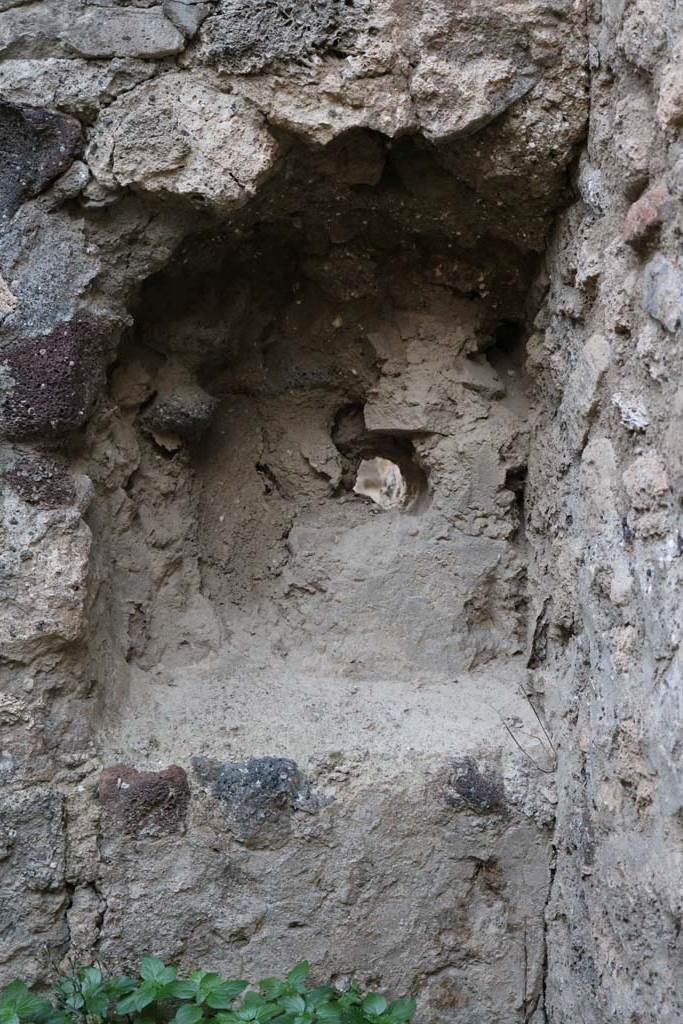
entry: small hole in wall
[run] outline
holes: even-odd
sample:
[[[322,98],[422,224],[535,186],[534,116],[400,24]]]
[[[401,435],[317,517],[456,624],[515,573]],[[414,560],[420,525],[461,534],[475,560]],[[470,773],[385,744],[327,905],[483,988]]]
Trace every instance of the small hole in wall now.
[[[353,489],[354,493],[370,499],[381,508],[385,510],[404,507],[408,498],[408,490],[406,481],[400,468],[395,462],[380,456],[362,459],[359,464]]]
[[[362,405],[349,405],[338,411],[331,431],[332,439],[342,458],[343,473],[338,494],[352,494],[361,499],[368,499],[381,510],[397,510],[414,513],[424,511],[432,500],[429,481],[413,442],[414,436],[405,431],[366,430]]]

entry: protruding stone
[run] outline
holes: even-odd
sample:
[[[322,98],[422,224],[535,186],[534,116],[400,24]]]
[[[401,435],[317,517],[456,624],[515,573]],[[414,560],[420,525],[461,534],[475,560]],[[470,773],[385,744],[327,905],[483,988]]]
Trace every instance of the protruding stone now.
[[[645,407],[641,400],[635,398],[631,398],[620,393],[615,393],[612,398],[612,403],[616,406],[619,411],[622,422],[627,429],[634,432],[643,432],[649,424],[649,418]]]
[[[487,766],[480,766],[474,758],[468,756],[453,762],[452,771],[444,794],[447,804],[455,808],[468,809],[482,815],[499,814],[507,814],[507,805],[503,780],[499,773]]]
[[[197,385],[185,383],[168,392],[157,396],[141,418],[142,423],[149,431],[175,435],[185,441],[197,441],[206,430],[218,402]]]
[[[635,248],[643,246],[654,239],[665,218],[671,199],[666,187],[663,183],[659,183],[650,189],[638,200],[631,206],[626,216],[624,226],[624,237],[626,242]]]
[[[300,0],[295,4],[286,8],[266,0],[220,0],[215,14],[202,31],[200,55],[211,64],[239,72],[254,72],[276,61],[289,60],[304,60],[327,47],[339,48],[351,42],[362,25],[362,6],[340,0]]]
[[[0,322],[15,310],[18,304],[18,300],[13,294],[2,277],[0,275]]]
[[[664,128],[674,128],[683,124],[683,44],[681,44],[674,53],[672,61],[666,69],[662,77],[656,114],[659,122]]]
[[[91,532],[74,506],[56,503],[58,498],[71,499],[70,493],[49,492],[48,482],[41,489],[39,481],[33,489],[29,481],[16,476],[5,481],[1,528],[4,540],[0,563],[0,598],[4,612],[0,620],[0,654],[14,661],[25,661],[45,650],[53,651],[78,639],[83,627],[91,537]]]
[[[89,163],[97,180],[107,188],[132,187],[146,192],[170,193],[224,210],[236,207],[251,195],[274,165],[278,147],[265,125],[262,116],[243,98],[217,90],[198,75],[171,73],[130,92],[114,103],[97,123],[88,155]]]
[[[532,89],[538,80],[539,74],[534,67],[521,68],[511,60],[497,59],[489,56],[462,62],[426,55],[412,76],[410,89],[424,134],[435,142],[473,133],[492,121]]]
[[[669,483],[664,465],[657,452],[650,451],[635,459],[623,474],[623,483],[631,503],[633,515],[633,525],[636,533],[643,538],[659,536],[666,532],[667,520],[666,510],[669,498]]]
[[[590,423],[590,418],[597,404],[600,386],[609,368],[611,355],[609,343],[602,335],[593,335],[585,344],[567,386],[561,408],[562,425],[571,451],[579,451],[585,443]]]
[[[188,39],[192,38],[211,11],[211,4],[197,0],[164,0],[162,9],[165,15],[183,34]]]
[[[22,453],[14,460],[13,464],[2,472],[2,478],[27,503],[49,508],[73,505],[76,500],[76,490],[75,481],[62,464],[48,457],[37,454]]]
[[[37,974],[41,968],[45,948],[67,948],[68,934],[63,912],[67,901],[65,889],[65,833],[64,800],[62,793],[36,785],[29,791],[13,791],[3,780],[0,796],[0,873],[2,877],[2,889],[0,895],[0,911],[3,915],[3,927],[0,933],[0,957],[6,977],[18,977],[29,968]],[[33,952],[32,947],[37,941],[39,935],[42,948]]]
[[[98,793],[110,831],[119,831],[133,838],[148,838],[180,832],[184,829],[190,794],[186,773],[175,764],[159,772],[139,771],[128,765],[117,765],[103,770],[99,784]]]
[[[144,8],[110,8],[104,12],[102,8],[96,7],[83,13],[69,29],[65,41],[77,55],[90,58],[133,57],[160,58],[181,52],[185,46],[185,37],[158,7]]]
[[[667,331],[674,333],[683,321],[683,271],[680,266],[669,261],[662,254],[657,254],[645,267],[642,284],[643,304],[647,312],[664,326]]]

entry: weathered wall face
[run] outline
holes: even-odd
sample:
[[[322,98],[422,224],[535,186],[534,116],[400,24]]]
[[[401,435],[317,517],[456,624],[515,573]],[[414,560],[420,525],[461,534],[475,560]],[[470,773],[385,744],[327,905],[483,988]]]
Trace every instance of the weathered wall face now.
[[[561,3],[462,4],[381,2],[300,4],[291,15],[268,3],[108,3],[0,3],[3,231],[0,248],[3,553],[0,974],[44,977],[48,952],[127,962],[146,952],[244,974],[278,971],[307,955],[317,974],[419,992],[422,1018],[463,1023],[677,1019],[673,953],[680,922],[680,817],[677,796],[675,488],[680,484],[676,347],[681,327],[676,135],[682,115],[673,12],[632,5],[593,13]],[[362,460],[392,459],[407,486],[403,505],[383,510],[353,489]],[[546,705],[555,753],[531,707]],[[592,75],[588,147],[579,159],[587,118],[587,65]],[[648,886],[636,878],[648,858]]]
[[[590,132],[577,172],[578,202],[560,218],[547,259],[549,291],[528,347],[543,414],[531,447],[527,500],[535,614],[534,686],[543,693],[558,751],[557,865],[548,912],[548,1012],[553,1021],[676,1021],[683,1012],[680,960],[683,866],[681,759],[681,327],[683,320],[683,272],[681,268],[681,148],[683,81],[680,47],[681,14],[674,4],[603,4],[589,22],[592,76]]]

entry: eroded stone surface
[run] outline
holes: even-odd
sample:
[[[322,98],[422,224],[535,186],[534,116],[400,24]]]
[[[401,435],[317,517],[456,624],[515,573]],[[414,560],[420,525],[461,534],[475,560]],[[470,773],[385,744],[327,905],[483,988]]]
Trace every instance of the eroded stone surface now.
[[[65,840],[63,814],[63,799],[59,793],[44,787],[35,787],[29,793],[3,786],[0,808],[0,865],[3,881],[0,897],[0,912],[4,924],[0,946],[0,962],[4,974],[11,977],[23,971],[34,975],[41,971],[42,956],[35,938],[40,936],[55,949],[64,948],[68,940],[65,911],[68,900],[65,884]],[[8,723],[3,720],[3,735]]]
[[[558,752],[557,865],[548,911],[546,1012],[550,1021],[676,1020],[683,1010],[675,960],[680,955],[681,887],[680,771],[675,764],[680,735],[680,609],[673,595],[681,588],[679,461],[669,442],[680,430],[676,398],[680,371],[680,208],[666,198],[676,176],[677,149],[661,129],[671,130],[678,59],[671,47],[677,18],[665,3],[643,2],[603,7],[603,21],[590,29],[593,62],[591,130],[579,182],[582,200],[560,218],[550,252],[548,299],[537,318],[539,350],[532,354],[542,395],[548,404],[532,441],[527,497],[539,649],[533,668],[534,685],[542,692]],[[612,352],[583,428],[582,451],[568,452],[576,406],[588,400],[588,392],[576,393],[585,348],[598,332]],[[550,430],[557,446],[548,447]]]
[[[22,661],[31,659],[32,654],[76,640],[81,634],[83,627],[91,533],[75,507],[35,510],[30,502],[24,503],[18,494],[6,488],[2,503],[3,552],[2,559],[3,618],[0,647],[4,656]]]
[[[109,187],[132,186],[153,192],[168,192],[207,200],[211,205],[226,210],[252,195],[276,160],[277,147],[260,114],[240,98],[221,91],[199,75],[165,75],[162,80],[136,90],[113,105],[90,146],[89,159],[96,178]]]

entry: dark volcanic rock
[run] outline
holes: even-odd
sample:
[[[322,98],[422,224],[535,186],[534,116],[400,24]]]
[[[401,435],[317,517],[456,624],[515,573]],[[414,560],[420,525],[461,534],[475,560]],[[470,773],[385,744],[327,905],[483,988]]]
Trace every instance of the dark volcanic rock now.
[[[203,55],[212,63],[228,66],[236,70],[249,71],[264,67],[276,60],[303,58],[307,54],[328,49],[346,52],[352,45],[363,19],[363,5],[349,0],[301,0],[296,4],[275,4],[265,0],[253,0],[248,5],[236,0],[221,0],[216,12],[205,24],[203,31]]]
[[[1,359],[3,396],[1,410],[0,433],[11,439],[18,440],[39,437],[43,442],[53,440],[62,434],[77,429],[86,422],[94,404],[104,372],[108,339],[100,324],[93,320],[79,317],[58,324],[51,333],[25,339],[4,352]]]
[[[289,834],[292,814],[295,810],[316,811],[319,803],[312,792],[310,783],[291,759],[272,757],[253,758],[243,763],[222,763],[198,757],[192,763],[198,777],[210,785],[211,793],[221,802],[221,808],[230,830],[238,841],[252,847],[276,846],[286,841]]]
[[[74,118],[46,110],[22,106],[0,101],[0,222],[9,218],[25,200],[37,195],[52,181],[68,168],[77,154],[81,143],[81,124]]]
[[[13,464],[2,472],[2,477],[24,501],[38,506],[52,508],[73,504],[76,499],[76,491],[73,478],[63,466],[49,458],[33,454],[21,454]]]
[[[202,436],[208,427],[212,415],[218,404],[217,400],[199,388],[185,386],[167,395],[158,395],[142,417],[143,426],[153,432],[172,433],[187,441],[196,441]]]
[[[491,769],[481,769],[475,760],[469,756],[454,762],[446,798],[448,803],[453,807],[465,806],[478,814],[484,815],[505,813],[507,808],[503,781],[499,774]]]

